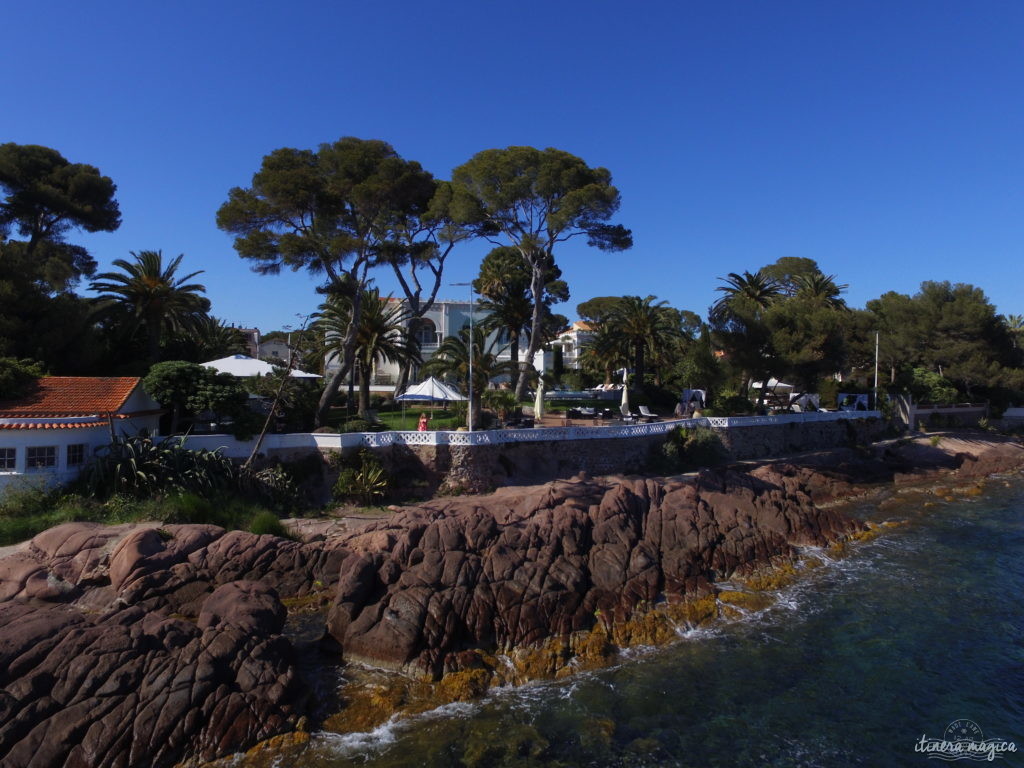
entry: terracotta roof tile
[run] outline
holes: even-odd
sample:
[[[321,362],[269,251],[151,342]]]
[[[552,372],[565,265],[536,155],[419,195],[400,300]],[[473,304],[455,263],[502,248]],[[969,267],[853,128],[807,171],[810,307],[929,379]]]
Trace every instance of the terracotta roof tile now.
[[[125,403],[141,381],[138,377],[44,377],[39,379],[34,390],[24,397],[16,400],[0,400],[0,418],[82,416],[111,413],[118,411]]]
[[[34,423],[20,423],[0,424],[0,430],[49,429],[66,429],[89,428],[107,425],[108,422],[100,421],[90,421],[88,422]]]

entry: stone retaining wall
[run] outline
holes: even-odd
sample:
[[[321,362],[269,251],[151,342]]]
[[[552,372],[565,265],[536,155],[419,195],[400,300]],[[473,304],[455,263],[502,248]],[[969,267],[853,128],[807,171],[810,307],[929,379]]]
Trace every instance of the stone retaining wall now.
[[[368,449],[378,457],[402,491],[428,495],[436,492],[480,492],[508,485],[530,484],[571,477],[581,472],[593,475],[641,473],[645,468],[652,454],[665,440],[664,434],[644,437],[526,442],[495,445],[395,445]],[[711,429],[717,432],[731,460],[756,459],[872,442],[880,437],[886,425],[883,420],[864,418],[816,423],[797,423]]]

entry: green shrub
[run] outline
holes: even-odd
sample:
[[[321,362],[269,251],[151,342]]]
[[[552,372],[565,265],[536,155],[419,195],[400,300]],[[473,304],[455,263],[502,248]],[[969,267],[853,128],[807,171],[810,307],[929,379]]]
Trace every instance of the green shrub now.
[[[677,427],[666,435],[665,441],[652,457],[650,464],[653,471],[669,474],[697,469],[722,463],[729,456],[718,434],[713,430],[702,427],[687,429]]]
[[[512,390],[486,390],[482,395],[483,404],[497,413],[499,418],[505,420],[510,418],[517,405],[515,394]]]
[[[237,484],[237,473],[233,462],[218,451],[192,451],[184,447],[184,438],[174,437],[158,441],[148,437],[119,438],[95,457],[83,470],[79,483],[88,495],[103,498],[118,494],[140,498],[167,493],[208,492]]]
[[[341,433],[366,432],[377,432],[386,430],[386,426],[382,424],[368,421],[364,419],[357,418],[353,418],[340,425],[338,431]]]
[[[0,518],[10,519],[44,514],[53,510],[57,505],[60,495],[57,491],[36,487],[9,488],[0,499]]]
[[[212,524],[217,525],[222,522],[220,516],[215,510],[213,503],[209,500],[193,493],[183,493],[167,497],[162,503],[162,513],[160,517],[164,522],[178,524]]]
[[[724,391],[712,399],[711,408],[703,410],[705,415],[719,415],[723,416],[742,415],[753,413],[753,405],[747,397],[730,391]]]
[[[354,457],[342,458],[341,463],[342,469],[333,488],[333,496],[336,501],[347,502],[355,501],[368,506],[382,499],[389,491],[390,480],[384,468],[377,457],[370,451],[362,450]]]
[[[297,490],[291,477],[286,470],[279,466],[272,466],[253,472],[243,472],[241,476],[241,489],[251,497],[277,508],[288,509],[295,507],[297,496]]]
[[[271,535],[284,538],[291,538],[288,532],[277,515],[269,511],[265,511],[257,514],[250,523],[249,532],[260,535]]]

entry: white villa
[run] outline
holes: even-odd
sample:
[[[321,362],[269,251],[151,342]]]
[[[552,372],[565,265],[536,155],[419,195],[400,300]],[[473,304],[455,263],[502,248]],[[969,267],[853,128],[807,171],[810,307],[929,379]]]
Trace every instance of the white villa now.
[[[583,321],[574,321],[571,326],[560,333],[558,338],[547,345],[544,354],[543,370],[552,370],[554,366],[555,348],[561,349],[563,370],[578,370],[582,368],[580,357],[583,349],[594,337],[594,330],[590,323]]]
[[[422,356],[425,362],[431,358],[444,338],[455,335],[462,329],[470,325],[470,301],[437,300],[425,315],[416,322],[413,333],[420,346]],[[382,394],[390,394],[398,380],[400,369],[398,364],[378,361],[371,380],[371,391]],[[489,334],[487,344],[494,344],[499,351],[499,360],[509,360],[511,356],[506,333],[496,333]],[[340,361],[330,357],[326,360],[325,373],[329,376],[339,369]],[[486,318],[489,313],[477,307],[473,315],[473,323],[478,324]],[[542,364],[543,352],[538,352],[534,365]],[[405,303],[403,299],[392,298],[392,301]],[[521,348],[521,354],[525,353],[525,343]]]
[[[159,431],[160,405],[144,392],[137,377],[42,377],[31,393],[21,399],[0,401],[0,494],[9,488],[24,485],[49,487],[75,480],[83,466],[97,449],[110,444],[111,433],[121,436],[133,436],[145,430],[152,435]]]

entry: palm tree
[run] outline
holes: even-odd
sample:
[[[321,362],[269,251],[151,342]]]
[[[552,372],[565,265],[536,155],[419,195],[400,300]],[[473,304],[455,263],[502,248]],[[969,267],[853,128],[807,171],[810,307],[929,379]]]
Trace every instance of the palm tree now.
[[[616,305],[607,321],[613,331],[625,340],[630,351],[638,387],[643,388],[647,359],[656,357],[659,351],[678,340],[680,335],[675,315],[665,301],[655,302],[655,297],[624,296]]]
[[[839,296],[848,289],[848,284],[837,284],[835,275],[826,275],[819,272],[815,273],[799,274],[793,276],[793,282],[796,287],[796,297],[801,298],[806,298],[831,309],[846,310],[847,306],[844,300]]]
[[[467,327],[460,330],[457,336],[448,336],[443,340],[432,358],[423,365],[423,373],[429,375],[435,374],[454,377],[457,382],[468,390],[469,374],[470,346],[472,347],[473,375],[472,397],[468,416],[472,416],[472,424],[480,424],[481,397],[493,378],[506,374],[514,374],[517,369],[510,361],[499,361],[498,354],[494,344],[486,346],[486,331],[479,326],[472,328],[472,345],[470,341],[470,329]]]
[[[730,359],[742,373],[744,392],[754,377],[767,382],[773,366],[773,355],[770,339],[770,331],[765,322],[766,311],[784,294],[778,282],[761,270],[755,272],[731,273],[725,278],[719,278],[727,284],[715,289],[725,294],[711,307],[709,319],[715,331],[718,343],[727,350]]]
[[[759,315],[782,294],[778,282],[765,274],[762,269],[754,273],[746,271],[741,275],[737,273],[731,273],[725,278],[721,278],[727,285],[715,288],[724,294],[713,306],[711,312],[712,320],[723,320],[731,316],[752,310]]]
[[[528,365],[520,365],[519,354],[521,343],[533,334],[534,308],[532,289],[532,270],[526,266],[518,249],[509,247],[493,248],[482,261],[479,274],[472,284],[480,297],[479,306],[489,314],[481,325],[488,331],[505,331],[509,342],[510,357],[517,369],[512,380],[512,389],[517,391],[519,378]],[[561,271],[553,262],[545,272],[545,281],[542,287],[541,335],[548,331],[553,317],[551,304],[568,300],[568,287],[561,279]]]
[[[207,314],[202,314],[193,317],[186,323],[182,333],[177,335],[168,352],[178,358],[199,363],[236,354],[247,354],[247,347],[245,337],[239,329],[228,325],[222,320]]]
[[[590,371],[603,373],[604,377],[604,382],[607,386],[612,383],[612,370],[628,366],[629,352],[625,339],[607,322],[601,322],[594,327],[593,335],[585,344],[580,354],[581,361]]]
[[[178,332],[184,329],[191,320],[209,310],[210,301],[200,294],[205,293],[205,286],[187,282],[203,271],[197,271],[179,278],[176,273],[184,255],[179,255],[164,266],[161,251],[130,252],[135,262],[117,259],[112,264],[123,272],[108,272],[97,275],[97,280],[91,283],[91,289],[100,292],[99,300],[111,301],[127,309],[137,328],[144,327],[147,339],[148,360],[152,363],[159,361],[161,340],[165,332]]]
[[[480,324],[484,331],[506,331],[509,344],[510,359],[516,369],[511,386],[514,391],[519,375],[519,354],[521,338],[528,333],[529,324],[532,320],[533,308],[528,294],[511,289],[508,284],[498,284],[490,289],[488,293],[482,295],[477,305],[488,314]]]
[[[370,384],[373,368],[377,361],[401,363],[408,359],[418,363],[420,359],[419,348],[415,340],[406,333],[409,315],[403,303],[394,300],[390,295],[382,299],[377,288],[369,288],[362,291],[359,319],[355,334],[354,360],[358,370],[359,389],[358,412],[364,416],[370,407]],[[329,362],[344,354],[344,338],[352,315],[353,303],[347,296],[332,296],[320,309],[316,316],[316,329],[324,335]]]
[[[1003,319],[1010,333],[1013,344],[1015,348],[1020,347],[1020,341],[1024,336],[1024,315],[1016,314],[1012,315],[1004,315]]]

